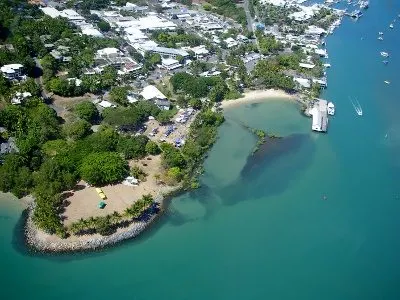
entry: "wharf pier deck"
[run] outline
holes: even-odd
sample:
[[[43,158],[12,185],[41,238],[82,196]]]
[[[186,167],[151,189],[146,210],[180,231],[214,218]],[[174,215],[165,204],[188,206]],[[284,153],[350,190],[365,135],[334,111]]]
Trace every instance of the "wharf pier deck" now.
[[[316,99],[317,101],[314,105],[312,109],[311,108],[310,113],[312,116],[312,129],[313,131],[322,132],[327,132],[328,122],[328,116],[327,107],[328,101],[323,99]]]

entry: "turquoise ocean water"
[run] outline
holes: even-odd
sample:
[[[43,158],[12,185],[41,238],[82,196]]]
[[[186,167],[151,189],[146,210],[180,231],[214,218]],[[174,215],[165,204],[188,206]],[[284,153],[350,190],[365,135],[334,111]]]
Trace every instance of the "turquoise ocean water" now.
[[[323,96],[336,103],[337,115],[331,119],[328,135],[310,133],[311,120],[301,116],[295,104],[282,101],[247,105],[226,111],[227,122],[220,129],[220,138],[206,161],[202,188],[174,199],[167,214],[152,229],[137,240],[127,242],[118,247],[91,254],[61,255],[37,255],[26,252],[18,233],[21,210],[17,202],[3,196],[0,202],[0,299],[116,299],[124,297],[131,299],[385,299],[400,299],[400,156],[400,91],[400,18],[396,21],[394,30],[387,27],[400,11],[400,2],[372,0],[368,12],[356,23],[347,20],[328,40],[329,61],[333,66],[328,72],[328,88]],[[287,136],[254,160],[246,161],[255,141],[239,122]],[[363,117],[358,117],[350,103],[349,96],[358,98],[364,112]],[[391,53],[388,66],[383,65],[380,50]],[[384,42],[377,41],[378,31],[384,31]],[[391,85],[384,85],[383,80],[391,80]]]

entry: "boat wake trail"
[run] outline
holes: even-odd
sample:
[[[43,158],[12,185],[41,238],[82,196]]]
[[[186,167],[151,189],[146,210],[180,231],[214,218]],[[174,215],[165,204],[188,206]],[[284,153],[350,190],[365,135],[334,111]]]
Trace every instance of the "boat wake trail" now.
[[[357,115],[362,116],[363,114],[362,108],[360,104],[356,98],[354,98],[354,99],[349,96],[349,99],[353,107],[357,114]]]

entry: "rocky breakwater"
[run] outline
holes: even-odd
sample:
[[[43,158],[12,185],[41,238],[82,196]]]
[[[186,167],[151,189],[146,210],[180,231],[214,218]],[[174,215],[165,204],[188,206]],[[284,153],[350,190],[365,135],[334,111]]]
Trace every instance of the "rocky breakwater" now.
[[[33,221],[33,215],[35,204],[31,203],[28,208],[27,218],[24,232],[26,241],[30,248],[36,251],[43,252],[76,252],[97,250],[109,246],[116,244],[122,241],[136,237],[141,233],[156,219],[159,214],[155,214],[143,221],[134,221],[126,227],[118,228],[116,232],[107,236],[102,236],[99,234],[85,235],[77,236],[73,235],[65,239],[63,239],[55,235],[51,235],[44,232],[37,228]],[[160,195],[155,198],[155,202],[161,205],[165,197]]]

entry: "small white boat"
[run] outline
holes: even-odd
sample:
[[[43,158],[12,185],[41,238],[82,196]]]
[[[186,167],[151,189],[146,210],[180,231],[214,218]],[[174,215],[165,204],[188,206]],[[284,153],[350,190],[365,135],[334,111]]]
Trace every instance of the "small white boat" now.
[[[335,113],[335,107],[333,103],[331,102],[329,102],[327,106],[327,112],[328,114],[333,116]]]
[[[386,80],[383,82],[386,84],[390,84],[390,81]]]
[[[379,32],[379,35],[383,35],[383,32]]]
[[[362,116],[363,114],[362,108],[360,104],[357,99],[352,99],[350,96],[349,98],[351,103],[353,107],[357,114],[357,115]]]
[[[393,26],[395,25],[391,24],[390,23],[389,28],[393,29],[395,27]]]
[[[383,37],[381,36],[379,36],[378,39],[379,40],[383,41]]]
[[[389,57],[389,54],[387,52],[381,51],[380,54],[382,57]]]

